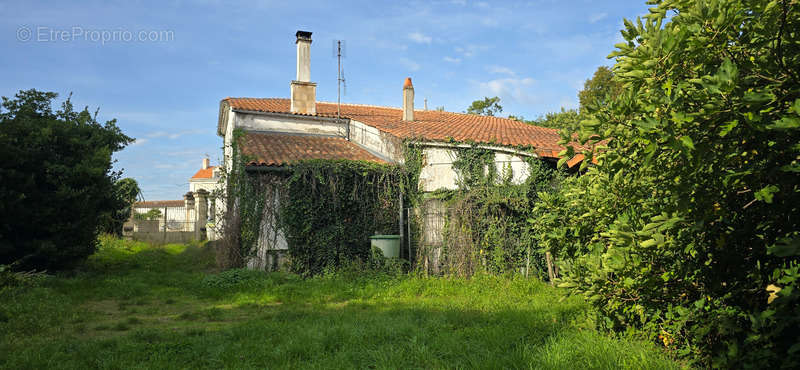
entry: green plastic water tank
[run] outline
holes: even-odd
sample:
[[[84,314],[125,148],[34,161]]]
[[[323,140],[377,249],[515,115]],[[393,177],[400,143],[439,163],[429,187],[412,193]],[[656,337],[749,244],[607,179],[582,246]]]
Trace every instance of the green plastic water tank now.
[[[394,257],[395,258],[399,258],[400,245],[401,241],[400,239],[400,235],[374,235],[370,237],[372,247],[376,247],[380,249],[385,257],[390,258]]]

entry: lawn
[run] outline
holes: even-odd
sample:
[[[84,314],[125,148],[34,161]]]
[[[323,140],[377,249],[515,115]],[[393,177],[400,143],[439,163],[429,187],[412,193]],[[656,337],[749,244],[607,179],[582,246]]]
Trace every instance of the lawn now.
[[[160,247],[105,238],[100,249],[76,274],[43,278],[33,286],[0,289],[0,368],[26,369],[59,368],[405,368],[679,368],[650,344],[612,338],[591,328],[587,306],[577,298],[564,298],[558,290],[536,280],[481,276],[470,279],[428,278],[405,276],[338,274],[307,279],[284,273],[266,273],[242,270],[215,272],[212,251],[201,245],[169,245]]]

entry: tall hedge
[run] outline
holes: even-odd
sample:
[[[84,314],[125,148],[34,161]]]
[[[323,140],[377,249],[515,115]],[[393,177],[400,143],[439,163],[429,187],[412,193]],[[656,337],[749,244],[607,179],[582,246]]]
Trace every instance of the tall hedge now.
[[[55,93],[29,90],[20,92],[12,99],[4,97],[0,114],[0,264],[10,264],[15,269],[65,269],[93,253],[99,228],[104,217],[116,211],[119,205],[115,195],[114,181],[120,176],[112,170],[112,153],[120,150],[133,140],[123,134],[113,120],[101,125],[86,109],[75,112],[68,98],[55,112],[51,106]]]
[[[631,330],[643,333],[674,352],[704,366],[797,367],[800,363],[800,285],[800,68],[800,4],[796,1],[739,0],[717,1],[653,1],[649,16],[625,23],[624,42],[616,45],[614,73],[624,90],[606,105],[588,107],[589,118],[581,123],[580,139],[597,147],[586,152],[588,171],[583,177],[568,181],[560,194],[544,197],[541,206],[553,210],[536,220],[542,245],[556,254],[561,262],[562,285],[586,296],[599,310],[602,324],[616,330]]]

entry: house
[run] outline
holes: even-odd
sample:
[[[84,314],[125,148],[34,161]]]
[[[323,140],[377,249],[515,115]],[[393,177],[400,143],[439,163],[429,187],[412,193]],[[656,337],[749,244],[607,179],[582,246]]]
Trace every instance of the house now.
[[[203,158],[201,167],[189,180],[189,192],[193,193],[201,189],[203,189],[211,193],[219,189],[220,171],[222,170],[217,166],[211,166],[209,158]]]
[[[216,240],[220,237],[216,223],[221,219],[223,207],[217,207],[218,202],[217,197],[222,190],[222,183],[220,182],[222,169],[218,166],[211,166],[209,158],[203,158],[201,167],[189,180],[189,194],[193,194],[193,198],[197,199],[196,193],[201,189],[208,192],[207,201],[208,219],[207,236],[208,240]]]
[[[290,98],[224,98],[220,103],[217,133],[224,141],[226,167],[231,169],[235,128],[245,133],[239,143],[242,153],[253,159],[245,165],[252,169],[281,167],[298,160],[313,159],[347,159],[399,164],[404,163],[404,149],[410,142],[422,149],[424,161],[419,180],[419,190],[427,192],[443,189],[457,189],[459,175],[453,168],[457,150],[474,144],[494,152],[495,165],[500,170],[510,170],[513,183],[521,183],[527,178],[529,166],[525,158],[532,157],[555,162],[563,148],[558,144],[560,137],[557,130],[529,125],[512,119],[448,112],[416,109],[414,105],[414,87],[410,78],[405,79],[398,94],[399,107],[324,102],[316,101],[316,84],[310,80],[310,62],[311,32],[297,31],[296,36],[297,60],[296,79],[290,82]],[[577,156],[566,163],[571,167],[580,162],[583,157]],[[282,240],[269,248],[286,248],[286,241]]]

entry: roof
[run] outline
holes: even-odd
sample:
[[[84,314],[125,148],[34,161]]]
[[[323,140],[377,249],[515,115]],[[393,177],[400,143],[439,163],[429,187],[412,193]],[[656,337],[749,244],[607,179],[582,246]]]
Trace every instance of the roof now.
[[[531,146],[539,156],[558,159],[558,154],[563,148],[558,143],[560,136],[558,130],[535,126],[511,119],[496,117],[438,111],[415,110],[414,121],[402,121],[402,108],[351,104],[341,104],[341,113],[343,117],[352,119],[404,139],[418,139],[446,142],[452,140],[460,142],[471,142],[502,145],[514,147]],[[231,108],[236,110],[292,114],[300,116],[311,116],[304,114],[290,113],[290,99],[280,98],[226,98],[221,102],[229,104]],[[336,103],[316,102],[316,117],[336,117],[337,107]]]
[[[215,167],[216,166],[209,166],[208,168],[199,170],[190,178],[193,179],[209,179],[213,178],[213,171]]]
[[[243,154],[255,158],[245,165],[250,166],[278,166],[302,160],[315,159],[329,159],[360,160],[383,164],[387,163],[359,146],[341,137],[284,134],[247,132],[242,138],[240,145]]]
[[[154,201],[143,201],[134,203],[134,208],[150,208],[171,207],[185,207],[185,200],[156,200]]]

